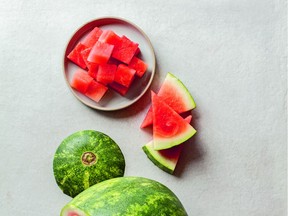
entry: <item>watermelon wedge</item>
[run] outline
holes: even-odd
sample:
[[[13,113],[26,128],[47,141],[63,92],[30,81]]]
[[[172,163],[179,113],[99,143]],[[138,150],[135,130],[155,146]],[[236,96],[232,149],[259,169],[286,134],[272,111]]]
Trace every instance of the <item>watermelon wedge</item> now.
[[[178,113],[181,113],[194,109],[196,106],[195,102],[192,96],[189,92],[185,85],[175,76],[171,73],[168,73],[157,95],[167,104],[174,110]],[[150,107],[140,127],[140,128],[144,128],[152,124],[153,122],[152,111],[152,107]]]
[[[183,145],[178,145],[168,149],[160,150],[156,150],[154,149],[153,140],[148,143],[142,147],[143,150],[149,159],[158,167],[164,171],[168,173],[173,174],[174,171],[178,162],[181,152],[183,148]],[[192,115],[188,115],[184,120],[188,123],[190,123],[192,119]]]
[[[153,119],[153,141],[155,150],[160,150],[170,148],[174,146],[178,145],[192,137],[197,131],[188,123],[176,112],[168,105],[158,96],[151,90],[152,101]]]

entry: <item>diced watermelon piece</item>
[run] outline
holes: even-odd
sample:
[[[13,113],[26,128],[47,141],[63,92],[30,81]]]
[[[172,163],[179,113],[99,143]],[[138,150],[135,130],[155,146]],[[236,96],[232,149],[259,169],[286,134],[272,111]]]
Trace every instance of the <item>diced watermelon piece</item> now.
[[[123,64],[119,64],[115,74],[114,81],[128,88],[132,82],[134,78],[134,76],[136,72],[137,71]]]
[[[93,80],[92,81],[89,86],[85,94],[88,97],[93,100],[97,102],[99,102],[106,92],[107,92],[108,88],[104,85]]]
[[[98,69],[99,65],[94,63],[91,63],[89,67],[88,74],[93,78],[96,80],[97,78]]]
[[[122,85],[115,82],[113,82],[109,84],[109,87],[116,91],[118,93],[123,96],[126,95],[126,94],[128,90],[128,88],[124,86],[122,86]]]
[[[140,51],[139,45],[136,50],[134,55],[136,56],[140,54],[141,50]]]
[[[89,62],[88,61],[87,59],[92,48],[93,47],[88,47],[90,48],[87,48],[81,51],[81,55],[88,69],[89,69],[90,65],[90,64],[94,64]]]
[[[94,78],[90,77],[86,71],[81,69],[78,69],[74,74],[72,80],[70,84],[73,88],[82,93],[85,94],[89,86],[93,79]]]
[[[151,92],[152,99],[153,121],[153,139],[154,149],[157,150],[167,149],[180,144],[192,137],[197,131],[188,123],[176,112],[168,105],[158,96],[153,92]]]
[[[138,77],[142,77],[146,71],[147,69],[147,64],[142,60],[141,59],[134,56],[130,62],[128,66],[131,68],[135,69],[136,70],[136,74]]]
[[[90,62],[98,64],[106,64],[108,61],[112,53],[114,47],[115,46],[107,43],[102,43],[98,41],[97,41],[95,45],[92,48],[87,59]]]
[[[117,35],[114,31],[110,30],[103,30],[103,32],[101,36],[100,36],[98,41],[104,43],[106,43],[114,45],[114,50],[116,46],[117,48],[121,42],[121,37]]]
[[[130,40],[130,39],[123,35],[121,38],[121,43],[113,50],[112,57],[117,59],[124,63],[129,64],[131,60],[135,54],[136,51],[138,47],[138,43],[136,43]]]
[[[117,65],[111,64],[101,64],[103,65],[99,65],[97,76],[97,81],[105,85],[106,85],[113,82],[114,80],[115,73],[117,69]]]
[[[71,60],[73,62],[79,66],[84,69],[86,69],[86,65],[84,60],[81,54],[81,51],[85,50],[87,47],[81,43],[78,43],[72,51],[68,54],[67,58]]]
[[[86,37],[83,39],[82,44],[86,46],[87,47],[93,47],[96,42],[97,42],[103,31],[104,30],[99,29],[101,28],[95,27],[92,31],[88,33]]]

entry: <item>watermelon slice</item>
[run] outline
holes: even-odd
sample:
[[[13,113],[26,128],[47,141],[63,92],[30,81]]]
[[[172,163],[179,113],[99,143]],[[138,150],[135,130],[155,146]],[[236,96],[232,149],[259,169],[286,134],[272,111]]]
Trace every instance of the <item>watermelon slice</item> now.
[[[173,174],[173,173],[175,169],[182,150],[183,149],[183,145],[178,145],[168,149],[160,150],[156,150],[154,149],[153,140],[148,143],[142,147],[143,150],[149,159],[158,167],[164,171],[168,173]],[[192,115],[188,115],[184,120],[188,123],[190,123],[192,118]]]
[[[82,44],[89,48],[89,47],[93,47],[96,42],[97,42],[103,31],[100,28],[96,27],[92,30],[92,31],[88,33],[86,37],[83,39]]]
[[[194,109],[196,106],[194,99],[185,86],[178,78],[171,73],[168,73],[157,95],[167,104],[174,110],[178,113],[181,113]],[[147,113],[145,118],[142,123],[140,127],[144,128],[152,124],[153,122],[152,111],[152,107],[150,107]]]
[[[153,122],[153,142],[155,150],[160,150],[170,148],[174,146],[178,145],[192,137],[197,131],[188,123],[176,112],[168,105],[158,96],[153,92],[151,92],[152,98]]]
[[[81,52],[87,48],[86,46],[81,43],[78,43],[72,51],[68,54],[67,58],[79,66],[84,69],[86,69],[86,65],[84,60],[81,54]]]

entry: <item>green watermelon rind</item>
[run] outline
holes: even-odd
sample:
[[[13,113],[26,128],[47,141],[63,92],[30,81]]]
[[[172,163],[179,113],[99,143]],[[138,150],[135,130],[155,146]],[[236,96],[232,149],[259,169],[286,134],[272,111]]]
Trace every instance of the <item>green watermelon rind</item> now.
[[[177,161],[175,164],[166,159],[162,156],[160,155],[158,151],[154,150],[153,144],[153,140],[142,147],[142,149],[150,160],[159,168],[164,171],[170,174],[174,174],[173,173],[175,169]]]
[[[157,140],[155,137],[153,142],[158,143],[154,145],[154,149],[157,150],[161,150],[170,148],[174,146],[179,145],[186,141],[195,135],[197,131],[196,131],[190,124],[188,128],[187,126],[187,130],[178,135],[172,137],[164,138],[157,137]]]
[[[179,87],[179,91],[176,93],[180,93],[182,92],[181,96],[183,97],[183,101],[186,101],[187,109],[186,111],[192,110],[192,109],[196,108],[196,104],[194,99],[193,97],[187,88],[180,79],[175,76],[175,75],[170,72],[167,73],[164,83],[165,82],[173,82],[175,87],[176,86]],[[161,96],[161,87],[158,95]]]
[[[79,210],[85,214],[82,216],[145,216],[158,215],[181,216],[186,216],[188,215],[178,197],[166,186],[154,180],[142,177],[130,176],[128,177],[119,177],[104,181],[87,189],[78,195],[62,208],[60,216],[67,216],[70,210],[72,211]]]
[[[56,182],[63,193],[74,198],[79,193],[93,185],[108,179],[123,176],[125,171],[125,158],[120,148],[113,139],[112,139],[107,135],[101,132],[92,130],[82,130],[84,131],[79,131],[72,134],[63,140],[56,150],[53,161],[53,170]],[[97,158],[96,164],[85,166],[80,159],[84,152],[91,152],[95,154]]]

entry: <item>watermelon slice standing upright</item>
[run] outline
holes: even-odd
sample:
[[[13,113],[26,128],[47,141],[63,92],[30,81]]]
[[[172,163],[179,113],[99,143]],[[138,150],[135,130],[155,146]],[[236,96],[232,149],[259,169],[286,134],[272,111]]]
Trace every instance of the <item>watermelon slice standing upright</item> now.
[[[171,73],[168,73],[162,85],[161,86],[159,91],[157,95],[168,105],[174,110],[178,113],[181,113],[194,109],[196,106],[195,102],[192,96],[189,92],[185,85],[175,76]],[[153,107],[150,107],[147,113],[145,118],[140,127],[144,128],[152,124],[153,123],[152,108]]]
[[[168,105],[158,96],[152,91],[151,93],[152,99],[153,121],[153,142],[155,150],[160,150],[170,148],[174,146],[178,145],[192,137],[197,131],[188,123],[176,112]]]
[[[158,167],[162,170],[172,175],[174,171],[178,162],[179,158],[183,148],[183,144],[175,146],[171,148],[162,150],[156,150],[154,149],[153,140],[148,143],[142,147],[143,150],[149,159]],[[188,123],[190,123],[192,119],[192,115],[188,115],[184,120]]]

